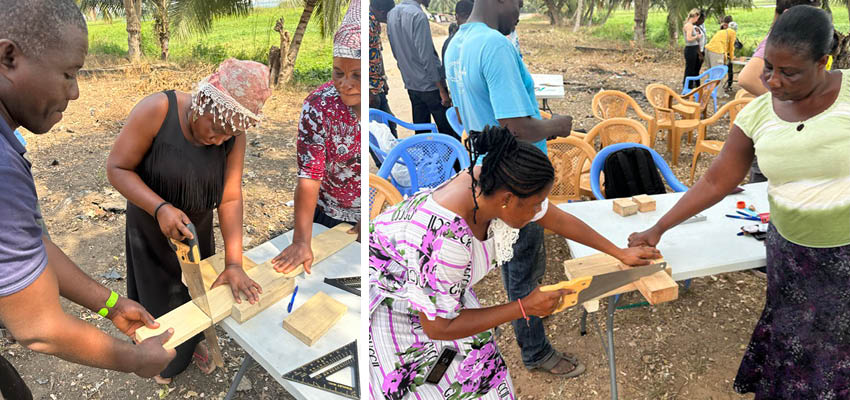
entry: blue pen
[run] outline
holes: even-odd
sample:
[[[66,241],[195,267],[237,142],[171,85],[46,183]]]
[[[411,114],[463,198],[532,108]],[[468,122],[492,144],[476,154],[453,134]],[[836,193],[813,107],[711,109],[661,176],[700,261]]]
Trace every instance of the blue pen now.
[[[296,286],[293,292],[292,298],[291,299],[289,303],[287,308],[287,312],[290,313],[292,309],[293,303],[294,305],[294,300],[298,290],[298,286]]]
[[[725,216],[731,218],[741,219],[746,220],[755,221],[759,221],[761,220],[757,218],[747,217],[735,215],[726,214]]]
[[[737,213],[741,215],[750,217],[755,218],[759,218],[758,215],[751,211],[747,209],[742,209],[744,210],[738,210]]]

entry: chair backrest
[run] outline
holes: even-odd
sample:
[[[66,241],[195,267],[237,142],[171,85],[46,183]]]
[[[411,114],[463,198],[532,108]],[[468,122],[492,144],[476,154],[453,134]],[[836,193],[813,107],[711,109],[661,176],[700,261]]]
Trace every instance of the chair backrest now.
[[[725,65],[719,65],[709,69],[704,73],[707,77],[708,80],[721,80],[727,75],[728,71],[728,67]]]
[[[377,175],[385,179],[391,179],[392,166],[400,159],[408,169],[410,177],[410,186],[402,186],[393,178],[392,183],[403,195],[408,196],[414,194],[422,188],[435,187],[454,175],[453,163],[458,162],[461,168],[469,168],[470,162],[468,154],[459,141],[448,135],[427,133],[415,135],[407,138],[398,143],[388,154]]]
[[[555,170],[555,178],[553,186],[548,199],[555,204],[575,200],[581,200],[579,187],[583,164],[594,159],[596,153],[590,145],[577,137],[566,137],[547,141],[548,156]]]
[[[605,199],[600,187],[600,177],[605,161],[610,154],[619,150],[631,147],[636,147],[645,149],[649,151],[656,166],[659,170],[667,183],[675,192],[686,192],[688,188],[677,179],[672,171],[662,157],[652,149],[647,146],[637,143],[619,143],[606,147],[596,154],[591,165],[590,176],[591,191],[597,199]]]
[[[403,200],[402,196],[394,186],[388,181],[375,174],[369,173],[369,201],[370,219],[373,219],[384,211],[385,208],[397,204]]]
[[[602,121],[593,127],[587,134],[583,140],[595,149],[607,147],[611,144],[629,142],[640,143],[648,146],[650,143],[650,137],[646,129],[640,122],[626,118],[611,118]],[[599,138],[600,146],[596,147],[597,137]]]
[[[369,135],[369,147],[372,154],[376,160],[376,166],[380,168],[384,161],[386,157],[386,153],[380,149],[377,138],[370,132]]]
[[[706,110],[707,106],[711,100],[711,96],[712,92],[718,88],[722,81],[718,80],[707,80],[705,83],[694,89],[685,96],[686,97],[693,95],[695,100],[699,103],[699,109],[702,113],[702,111]]]
[[[713,115],[710,118],[700,121],[700,123],[697,141],[705,140],[706,131],[708,126],[715,124],[725,114],[729,113],[729,129],[731,129],[739,112],[754,99],[752,98],[743,98],[731,101],[723,106]]]
[[[459,136],[463,136],[465,128],[460,120],[459,114],[459,110],[455,105],[446,110],[446,116],[449,123],[451,127],[455,132]]]
[[[592,110],[593,114],[597,119],[604,120],[612,118],[628,118],[628,110],[630,106],[639,117],[644,112],[632,97],[625,93],[617,90],[603,90],[594,95],[592,102]]]
[[[392,115],[381,110],[369,108],[369,115],[370,121],[375,121],[386,124],[389,122],[393,122],[402,127],[415,131],[429,131],[433,133],[439,133],[436,124],[432,123],[414,124],[403,121]]]
[[[671,109],[673,96],[677,94],[668,87],[659,83],[655,83],[647,86],[645,90],[645,95],[648,101],[654,109],[656,120],[661,124],[665,122],[670,123],[675,120],[675,112]]]
[[[738,100],[744,98],[754,98],[756,97],[745,89],[739,89],[736,93],[735,98],[733,99]]]

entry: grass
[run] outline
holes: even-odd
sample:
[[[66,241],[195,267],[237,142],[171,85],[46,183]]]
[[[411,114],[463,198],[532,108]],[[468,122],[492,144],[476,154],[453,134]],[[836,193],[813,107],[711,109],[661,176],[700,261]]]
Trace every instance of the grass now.
[[[774,11],[773,7],[760,7],[749,10],[741,9],[733,9],[727,10],[728,14],[732,15],[738,26],[737,34],[740,41],[744,44],[744,48],[736,52],[736,56],[740,55],[749,56],[753,53],[758,44],[767,34],[773,21]],[[632,39],[634,20],[634,10],[618,10],[611,15],[605,25],[591,28],[591,34],[597,37],[613,40],[628,41]],[[647,24],[647,38],[650,43],[658,47],[666,47],[668,42],[666,19],[667,15],[666,11],[652,10],[649,14]],[[847,32],[850,27],[848,20],[848,9],[836,4],[832,6],[833,18],[837,31]],[[719,30],[719,24],[710,21],[705,24],[709,40]],[[680,33],[679,45],[684,47],[684,41]],[[773,2],[758,2],[760,4]]]
[[[211,31],[206,34],[195,34],[184,38],[172,36],[169,47],[170,51],[169,60],[178,63],[189,63],[204,62],[216,64],[230,57],[267,63],[269,48],[273,45],[279,45],[279,34],[273,30],[274,22],[281,17],[285,17],[285,28],[292,33],[300,17],[302,8],[258,8],[246,17],[226,17],[218,19],[213,23]],[[317,25],[311,21],[307,28],[295,66],[295,79],[303,83],[318,84],[331,79],[333,38],[322,39]],[[89,23],[90,54],[104,56],[127,57],[127,39],[126,26],[123,19],[117,19],[110,22],[101,20]],[[151,61],[158,60],[160,52],[159,45],[154,36],[152,20],[142,21],[142,51],[145,58]]]

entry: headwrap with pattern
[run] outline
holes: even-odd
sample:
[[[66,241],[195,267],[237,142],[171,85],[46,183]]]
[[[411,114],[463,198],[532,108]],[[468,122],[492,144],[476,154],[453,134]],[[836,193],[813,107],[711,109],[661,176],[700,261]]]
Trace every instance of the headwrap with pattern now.
[[[352,0],[348,10],[342,21],[342,22],[334,37],[333,57],[337,57],[353,59],[361,59],[361,39],[360,35],[361,31],[360,20],[360,0]]]
[[[202,115],[207,111],[211,112],[214,121],[219,121],[225,126],[229,126],[233,129],[244,131],[257,125],[262,119],[261,109],[264,103],[272,93],[269,87],[269,68],[261,63],[230,58],[221,63],[216,72],[199,82],[196,90],[192,96],[192,109]]]

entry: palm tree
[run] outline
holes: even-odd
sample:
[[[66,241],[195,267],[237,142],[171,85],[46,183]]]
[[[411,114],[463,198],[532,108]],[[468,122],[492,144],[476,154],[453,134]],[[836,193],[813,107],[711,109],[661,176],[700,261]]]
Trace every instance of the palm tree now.
[[[348,8],[350,0],[288,0],[289,5],[303,5],[303,10],[300,19],[290,40],[289,33],[283,30],[283,19],[279,20],[275,28],[281,35],[280,81],[285,83],[290,81],[293,75],[294,66],[307,26],[312,18],[319,24],[321,37],[326,38],[335,32],[344,13]]]
[[[128,38],[128,58],[133,62],[139,62],[141,54],[141,19],[144,12],[153,16],[155,33],[161,49],[160,59],[167,60],[169,53],[169,42],[172,30],[182,37],[193,32],[207,33],[211,28],[214,18],[227,15],[247,15],[252,9],[252,2],[248,0],[80,0],[80,9],[85,10],[93,10],[107,17],[123,14],[126,19]]]

